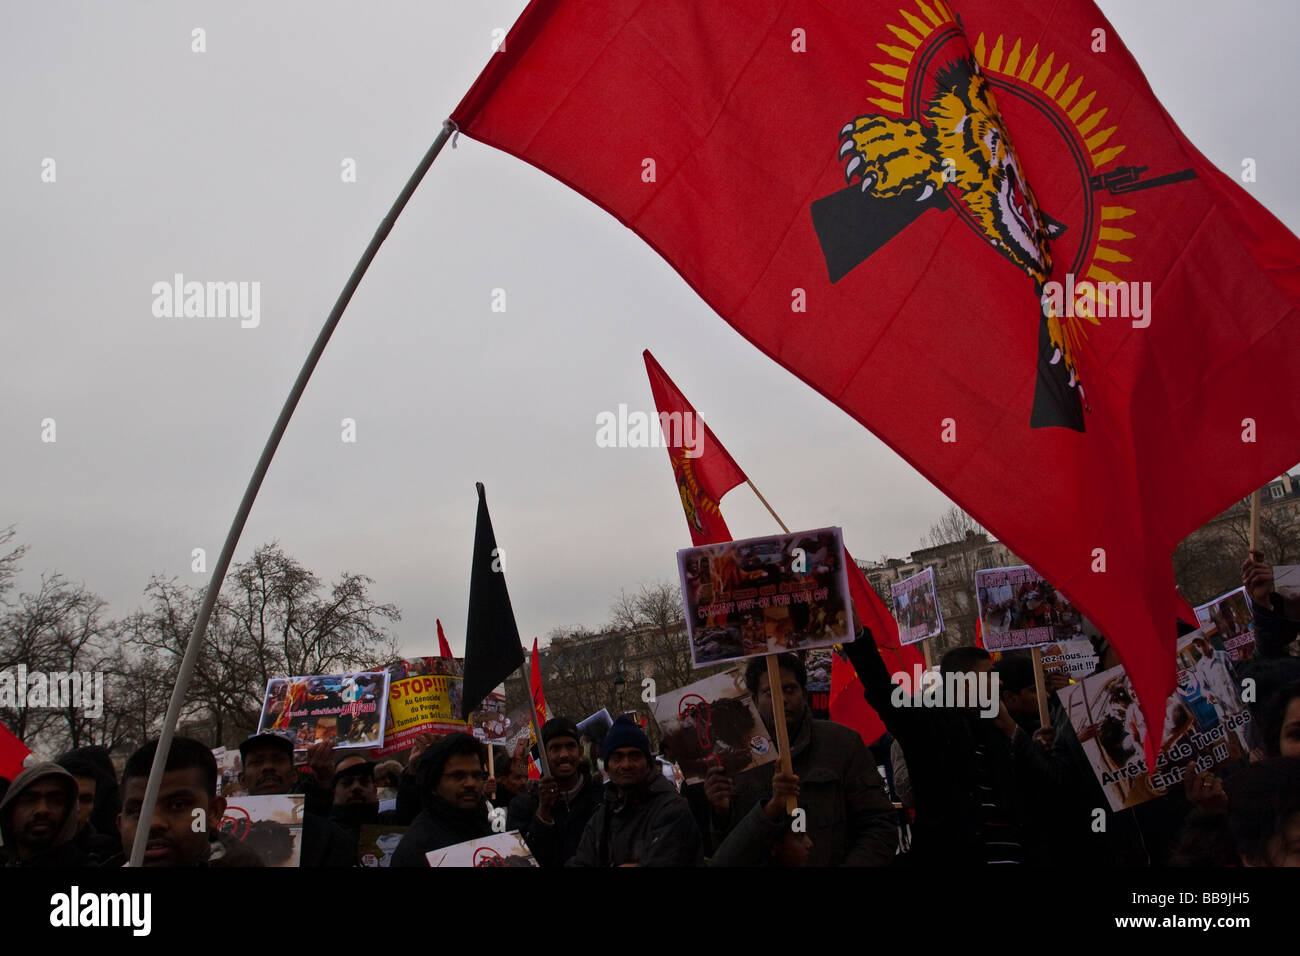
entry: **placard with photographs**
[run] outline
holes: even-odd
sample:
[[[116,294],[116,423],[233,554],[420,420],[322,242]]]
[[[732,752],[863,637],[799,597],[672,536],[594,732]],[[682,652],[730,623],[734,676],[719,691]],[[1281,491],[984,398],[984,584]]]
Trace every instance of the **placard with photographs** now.
[[[537,863],[518,830],[504,832],[428,852],[426,858],[430,867],[538,867]]]
[[[1092,642],[1084,638],[1041,646],[1043,671],[1062,670],[1070,680],[1077,681],[1091,675],[1097,668],[1100,658]]]
[[[242,768],[241,755],[238,749],[229,749],[224,746],[212,749],[213,756],[216,760],[218,769],[217,796],[227,797],[245,795],[246,791],[241,781]]]
[[[1113,811],[1122,810],[1164,795],[1169,788],[1180,784],[1190,763],[1202,772],[1251,753],[1257,735],[1251,716],[1240,700],[1226,652],[1215,650],[1210,640],[1198,630],[1181,637],[1177,646],[1177,688],[1167,702],[1162,743],[1154,772],[1149,774],[1144,752],[1146,725],[1128,675],[1120,665],[1061,689],[1057,693]]]
[[[1273,566],[1273,590],[1277,593],[1289,604],[1300,605],[1300,564],[1291,566]],[[1300,619],[1300,614],[1295,615]]]
[[[697,666],[852,641],[847,570],[840,528],[829,528],[714,544],[678,551],[678,558],[693,665]]]
[[[712,765],[733,776],[753,767],[776,760],[778,754],[744,682],[744,666],[738,666],[667,693],[659,693],[651,705],[653,714],[662,734],[662,749],[665,756],[680,767],[688,784],[702,781]]]
[[[891,585],[891,596],[893,600],[893,613],[899,629],[900,644],[912,644],[939,634],[943,631],[942,615],[935,586],[933,569],[928,567],[918,573]]]
[[[1245,588],[1241,587],[1226,593],[1194,609],[1200,630],[1220,643],[1233,661],[1250,659],[1254,656],[1255,646],[1254,622]]]
[[[479,709],[470,713],[468,724],[473,736],[489,745],[503,747],[513,753],[517,742],[521,737],[531,743],[531,715],[527,701],[507,711],[504,685],[498,685],[497,689],[485,697]]]
[[[232,797],[227,800],[225,812],[220,823],[220,832],[257,853],[266,867],[297,867],[300,863],[305,794],[277,794],[273,795]]]
[[[272,679],[268,681],[258,732],[279,733],[294,740],[295,750],[304,750],[313,743],[328,742],[336,749],[366,749],[383,746],[387,706],[388,672],[379,671],[306,676]]]
[[[1085,638],[1098,633],[1061,592],[1028,566],[1005,567],[975,571],[977,601],[984,647],[990,651],[1029,647]]]

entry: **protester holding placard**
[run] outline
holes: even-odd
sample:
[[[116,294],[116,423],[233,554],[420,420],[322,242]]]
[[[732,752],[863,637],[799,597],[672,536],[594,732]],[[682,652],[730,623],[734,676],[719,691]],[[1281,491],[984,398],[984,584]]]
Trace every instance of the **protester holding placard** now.
[[[453,733],[439,740],[420,756],[416,773],[422,809],[412,822],[393,855],[391,867],[427,867],[427,852],[489,835],[492,831],[483,789],[487,777],[486,768],[487,753],[485,745],[467,733]]]
[[[781,654],[778,661],[793,772],[798,781],[801,823],[812,843],[807,860],[808,866],[883,866],[891,864],[899,840],[893,809],[875,764],[857,733],[836,723],[814,719],[809,712],[806,690],[807,677],[802,662],[794,654]],[[756,815],[763,816],[765,799],[778,787],[774,775],[780,764],[765,763],[732,777],[715,767],[706,777],[705,791],[713,808],[714,842],[721,851],[730,832],[741,825],[762,829]],[[751,659],[744,678],[769,734],[775,734],[772,696],[765,658]]]
[[[610,776],[601,804],[588,821],[577,852],[565,865],[590,867],[623,866],[663,867],[696,865],[702,861],[701,839],[687,802],[659,771],[653,759],[646,734],[629,715],[621,715],[604,738],[602,756]]]
[[[301,783],[293,764],[294,745],[288,738],[274,733],[259,733],[245,740],[240,746],[242,766],[241,781],[251,796],[256,796],[302,792],[300,788],[315,785]],[[355,841],[343,830],[324,815],[314,812],[309,805],[303,817],[302,841],[300,867],[351,867],[355,858]],[[328,759],[328,746],[314,751]]]
[[[562,866],[576,854],[588,821],[603,801],[601,786],[592,782],[588,769],[581,759],[581,732],[575,722],[563,717],[554,717],[542,726],[542,739],[551,773],[542,777],[536,789],[525,791],[510,803],[506,829],[520,831],[541,867]]]
[[[1254,682],[1254,693],[1246,702],[1253,712],[1281,687],[1300,678],[1300,658],[1289,656],[1288,645],[1300,635],[1300,618],[1288,616],[1288,602],[1274,590],[1274,571],[1272,566],[1264,563],[1262,553],[1254,551],[1249,554],[1242,567],[1243,583],[1250,601],[1250,610],[1255,623],[1255,654],[1250,660],[1237,662],[1235,669],[1244,691],[1247,679]]]
[[[916,811],[911,855],[918,864],[954,863],[965,864],[1026,862],[1027,846],[1031,858],[1036,850],[1025,794],[1017,780],[1017,764],[1034,748],[1029,736],[1020,729],[1000,701],[992,701],[996,716],[981,716],[985,711],[942,698],[928,707],[906,687],[896,686],[869,631],[864,628],[845,651],[864,687],[864,695],[901,746],[908,767]],[[988,652],[970,647],[950,650],[939,665],[943,683],[955,685],[969,676],[976,687],[993,671]]]

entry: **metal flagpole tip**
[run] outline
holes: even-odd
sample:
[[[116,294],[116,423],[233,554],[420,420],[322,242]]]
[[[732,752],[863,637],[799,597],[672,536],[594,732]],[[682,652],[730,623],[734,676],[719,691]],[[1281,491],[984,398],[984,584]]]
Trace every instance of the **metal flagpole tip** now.
[[[477,493],[481,500],[485,498],[485,490],[484,486],[482,482],[476,482],[476,487]]]

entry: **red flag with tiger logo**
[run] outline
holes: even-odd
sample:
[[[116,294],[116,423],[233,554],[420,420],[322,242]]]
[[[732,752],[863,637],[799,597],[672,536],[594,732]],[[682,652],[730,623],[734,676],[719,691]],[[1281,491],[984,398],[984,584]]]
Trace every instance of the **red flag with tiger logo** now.
[[[581,192],[638,233],[727,321],[758,348],[857,419],[1058,587],[1113,643],[1134,682],[1149,728],[1147,762],[1154,763],[1174,674],[1176,601],[1171,555],[1181,538],[1300,459],[1300,392],[1291,386],[1300,345],[1300,242],[1194,148],[1159,104],[1134,60],[1092,0],[709,0],[585,0],[533,0],[451,117],[462,133],[520,157]]]
[[[671,430],[663,428],[694,546],[732,540],[717,504],[727,491],[748,479],[649,351],[643,353],[657,410],[662,415],[678,415],[678,421],[691,421],[692,426],[682,429],[683,436],[692,429],[703,438],[703,450],[715,456],[708,467],[699,470],[702,491],[688,496],[679,465],[686,457],[683,439],[674,445]],[[912,665],[923,663],[923,658],[917,648],[900,646],[896,622],[846,549],[845,554],[848,562],[850,595],[860,622],[870,630],[886,664],[895,672],[912,673]],[[871,744],[885,732],[883,722],[865,701],[861,684],[848,661],[835,654],[832,659],[832,684],[830,696],[830,712],[833,720],[857,730],[867,744]],[[698,529],[693,516],[703,513],[709,518],[704,531]],[[702,500],[710,503],[707,509],[698,504]]]

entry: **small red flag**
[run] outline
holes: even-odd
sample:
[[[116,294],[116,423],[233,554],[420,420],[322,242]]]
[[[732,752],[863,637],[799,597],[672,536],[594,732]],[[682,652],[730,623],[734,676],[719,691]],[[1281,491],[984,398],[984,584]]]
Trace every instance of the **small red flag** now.
[[[0,723],[0,775],[5,777],[12,781],[23,769],[23,760],[32,753],[19,738],[2,723]]]
[[[734,487],[747,480],[745,475],[648,350],[643,355],[667,450],[694,546],[731,540],[731,535],[720,512],[720,499]]]
[[[530,672],[530,690],[537,716],[538,726],[538,732],[548,719],[548,712],[543,689],[540,668],[540,659],[538,653],[538,639],[535,638],[532,650]]]
[[[699,454],[693,471],[689,470],[692,459],[685,454],[684,439],[675,440],[666,428],[665,438],[694,546],[732,540],[717,504],[724,494],[748,478],[647,349],[643,354],[659,415],[676,414],[681,421],[691,420],[695,435],[703,436],[703,454]],[[870,630],[887,664],[911,674],[911,664],[923,660],[916,649],[899,646],[897,625],[847,551],[850,592],[859,621]],[[884,724],[864,700],[863,689],[850,665],[835,654],[832,659],[832,686],[830,701],[831,718],[858,731],[866,743],[871,744],[885,732]],[[835,670],[839,669],[843,701],[837,705]],[[848,701],[855,695],[857,703]]]
[[[445,635],[439,618],[436,622],[439,644],[439,653],[441,658],[452,658],[453,654]]]

